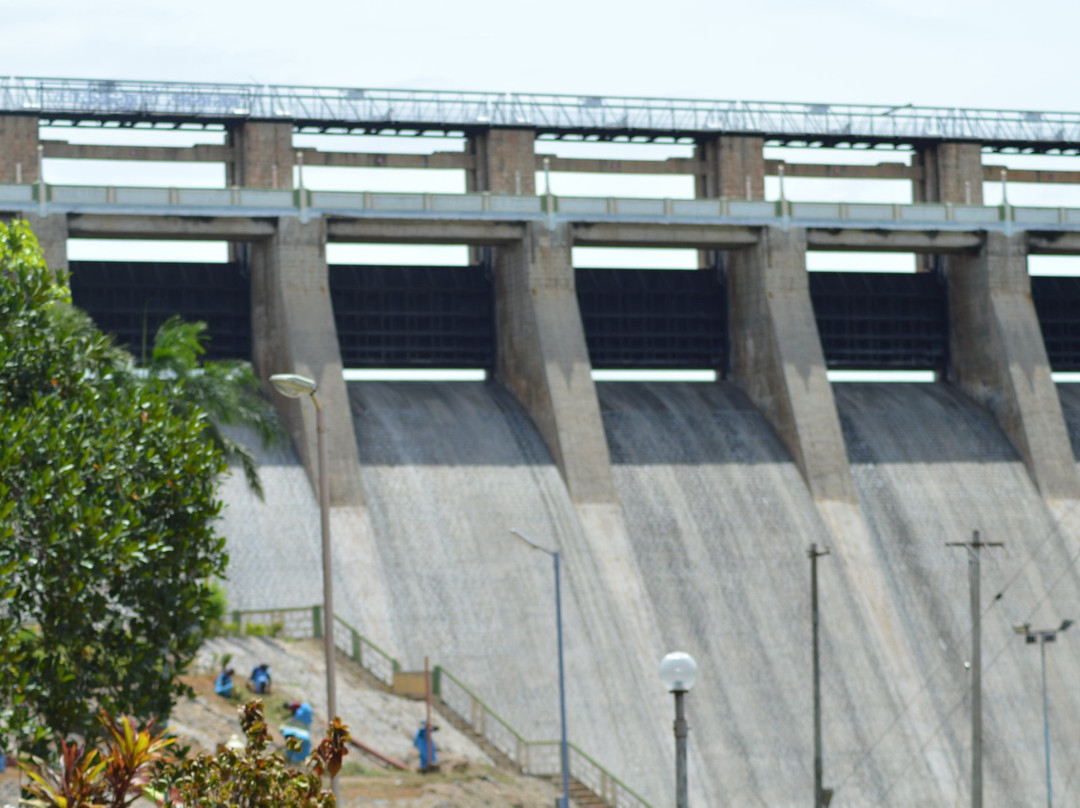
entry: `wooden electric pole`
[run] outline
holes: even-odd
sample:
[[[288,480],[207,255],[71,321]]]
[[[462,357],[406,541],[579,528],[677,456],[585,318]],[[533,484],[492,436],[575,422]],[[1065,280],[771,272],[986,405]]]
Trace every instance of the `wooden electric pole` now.
[[[972,541],[968,542],[948,542],[945,546],[966,548],[968,553],[970,601],[972,628],[972,658],[971,662],[972,712],[972,765],[971,804],[972,808],[983,808],[982,751],[981,667],[981,610],[980,587],[980,550],[984,547],[1004,547],[1002,542],[981,542],[978,531],[973,531]]]

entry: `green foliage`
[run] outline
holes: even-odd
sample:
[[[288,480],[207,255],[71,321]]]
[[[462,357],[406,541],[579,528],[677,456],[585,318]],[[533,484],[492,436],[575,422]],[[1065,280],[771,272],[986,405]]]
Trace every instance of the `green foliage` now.
[[[262,700],[255,700],[240,708],[240,719],[247,741],[244,751],[220,747],[214,755],[204,755],[167,766],[162,779],[168,783],[170,800],[166,805],[247,806],[264,806],[278,808],[333,808],[335,803],[332,793],[322,787],[323,774],[336,777],[341,769],[349,738],[348,728],[335,718],[326,735],[300,770],[290,767],[279,753],[266,751],[272,739],[264,717]]]
[[[164,733],[154,733],[153,722],[144,729],[136,730],[133,721],[126,715],[117,723],[105,712],[98,717],[107,739],[103,751],[60,740],[60,768],[53,768],[40,759],[20,765],[30,778],[27,789],[32,797],[26,803],[37,808],[127,808],[139,798],[165,764],[173,761],[170,749],[177,741]]]
[[[266,446],[283,439],[284,433],[281,422],[269,401],[264,397],[250,363],[238,360],[204,361],[207,325],[202,322],[189,323],[175,316],[167,320],[156,333],[151,355],[144,368],[149,378],[167,387],[175,407],[181,414],[202,411],[209,415],[204,437],[223,452],[227,459],[240,465],[251,489],[262,499],[263,492],[252,453],[244,444],[229,436],[226,428],[242,426],[255,431]]]
[[[65,280],[46,269],[35,239],[24,224],[0,225],[0,436],[0,611],[0,705],[0,744],[16,734],[24,747],[55,732],[92,738],[100,729],[94,717],[99,708],[144,718],[167,715],[178,696],[189,691],[175,679],[192,660],[214,607],[209,581],[225,571],[224,541],[212,528],[221,507],[214,488],[226,466],[220,450],[206,438],[208,420],[202,409],[174,407],[175,380],[135,378],[131,357],[118,349],[69,303]]]

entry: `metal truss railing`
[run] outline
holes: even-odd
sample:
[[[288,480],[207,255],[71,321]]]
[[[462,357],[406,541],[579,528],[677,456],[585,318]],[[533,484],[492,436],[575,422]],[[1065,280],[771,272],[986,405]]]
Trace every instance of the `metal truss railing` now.
[[[934,140],[974,140],[993,146],[1080,149],[1080,113],[1012,110],[967,109],[905,105],[869,105],[653,98],[233,84],[189,83],[15,77],[0,79],[0,111],[38,114],[45,120],[114,119],[127,121],[222,122],[247,119],[286,120],[300,126],[341,127],[371,131],[431,130],[441,132],[495,127],[524,127],[551,134],[674,136],[698,137],[710,133],[757,133],[784,141],[824,142],[904,142]]]

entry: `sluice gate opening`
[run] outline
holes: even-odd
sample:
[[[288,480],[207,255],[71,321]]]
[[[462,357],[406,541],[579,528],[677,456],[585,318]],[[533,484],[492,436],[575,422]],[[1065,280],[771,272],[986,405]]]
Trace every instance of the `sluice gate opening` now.
[[[235,263],[72,261],[70,267],[70,285],[73,303],[87,312],[102,331],[114,335],[117,344],[128,349],[139,360],[145,347],[149,350],[159,327],[172,316],[178,315],[189,321],[204,321],[207,325],[204,359],[250,359],[252,354],[250,285],[248,273]]]
[[[489,272],[483,266],[393,266],[331,265],[329,269],[330,289],[343,365],[347,368],[412,368],[417,369],[494,368],[496,351],[493,283]]]
[[[717,269],[694,270],[606,269],[578,268],[575,272],[577,292],[590,360],[594,369],[649,369],[682,370],[712,369],[723,375],[727,368],[728,340],[726,283],[723,273]]]
[[[810,293],[826,364],[829,369],[897,371],[920,370],[944,370],[948,361],[948,307],[946,283],[939,273],[811,272],[809,276]]]
[[[1066,277],[1032,276],[1031,281],[1031,290],[1051,370],[1059,372],[1080,372],[1080,277]]]

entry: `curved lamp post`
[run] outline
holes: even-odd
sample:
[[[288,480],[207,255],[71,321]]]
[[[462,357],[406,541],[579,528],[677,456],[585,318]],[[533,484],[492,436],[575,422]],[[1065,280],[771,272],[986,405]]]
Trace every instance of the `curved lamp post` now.
[[[290,398],[310,397],[316,412],[319,500],[320,505],[324,627],[323,632],[324,639],[328,716],[331,721],[337,717],[335,661],[333,640],[334,622],[332,579],[332,557],[331,553],[329,487],[326,436],[323,409],[316,395],[317,385],[314,379],[294,374],[275,374],[270,376],[270,382],[279,393]],[[335,799],[338,795],[338,786],[336,776],[331,780]]]
[[[684,695],[691,690],[697,679],[698,667],[692,656],[683,652],[673,652],[666,655],[660,663],[659,670],[661,680],[668,691],[675,695],[675,714],[674,731],[676,743],[676,808],[688,808],[687,742],[688,728],[684,708]]]
[[[548,549],[538,544],[517,529],[513,527],[510,532],[526,543],[533,549],[543,552],[552,557],[554,565],[555,593],[558,650],[561,740],[560,744],[562,781],[563,793],[557,804],[558,808],[570,808],[569,770],[567,732],[565,683],[560,578],[560,552]]]

